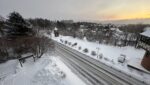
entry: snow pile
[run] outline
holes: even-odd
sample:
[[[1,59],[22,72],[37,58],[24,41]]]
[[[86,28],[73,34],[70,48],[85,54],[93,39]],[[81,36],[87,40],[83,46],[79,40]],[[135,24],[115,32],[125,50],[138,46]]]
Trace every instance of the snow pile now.
[[[150,27],[145,28],[145,31],[142,33],[140,34],[148,37],[150,37]]]
[[[112,46],[103,44],[99,44],[94,42],[90,42],[76,38],[73,38],[69,36],[61,36],[57,38],[54,37],[50,37],[54,40],[65,45],[74,49],[84,54],[88,55],[88,56],[97,60],[120,71],[128,75],[138,79],[142,81],[150,84],[150,74],[145,72],[141,71],[131,68],[130,68],[127,66],[129,62],[141,62],[142,59],[145,53],[146,52],[142,49],[137,49],[133,47],[129,46],[121,47]],[[123,63],[118,62],[118,60],[123,54],[125,57],[125,62]],[[77,43],[76,47],[63,42],[62,41],[65,41],[73,43],[71,44]],[[86,49],[87,47],[88,52],[84,52],[83,50]],[[91,52],[96,52],[96,57],[94,53],[94,55],[92,55],[93,53]],[[60,40],[61,39],[61,42]]]
[[[55,85],[62,85],[61,82],[65,77],[64,71],[63,73],[60,69],[59,69],[55,63],[49,62],[47,66],[43,69],[37,72],[34,77],[32,81],[34,84],[32,85],[40,85],[38,84],[43,85],[50,85],[48,84]]]
[[[66,73],[66,78],[64,80],[68,82],[63,84],[64,85],[86,85],[81,79],[76,76],[78,75],[76,75],[63,63],[59,58],[55,57],[54,56],[52,60],[55,61],[59,68],[65,73]]]
[[[16,60],[12,60],[8,61],[5,63],[0,64],[0,78],[3,78],[7,76],[15,73],[16,72],[16,68],[19,62]]]

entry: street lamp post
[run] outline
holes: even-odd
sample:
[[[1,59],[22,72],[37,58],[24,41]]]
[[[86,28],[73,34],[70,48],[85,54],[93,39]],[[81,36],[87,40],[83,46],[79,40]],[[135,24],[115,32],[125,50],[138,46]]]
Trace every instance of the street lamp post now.
[[[99,52],[100,48],[99,47],[95,48],[97,49],[97,58],[99,58]]]

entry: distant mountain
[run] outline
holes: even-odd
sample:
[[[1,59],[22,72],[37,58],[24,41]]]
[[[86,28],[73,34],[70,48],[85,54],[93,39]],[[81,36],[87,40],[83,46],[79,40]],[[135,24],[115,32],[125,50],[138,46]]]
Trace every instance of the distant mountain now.
[[[146,19],[135,19],[121,20],[114,20],[106,21],[102,21],[99,23],[106,24],[110,23],[115,24],[150,24],[150,18]]]
[[[5,21],[6,19],[0,15],[0,21]]]

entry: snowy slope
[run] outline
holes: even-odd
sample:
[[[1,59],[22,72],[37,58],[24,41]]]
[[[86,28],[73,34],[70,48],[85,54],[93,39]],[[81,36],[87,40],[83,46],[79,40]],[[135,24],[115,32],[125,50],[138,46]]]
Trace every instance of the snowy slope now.
[[[0,81],[0,85],[86,85],[74,74],[73,74],[69,68],[59,60],[59,58],[45,54],[44,56],[35,62],[34,63],[32,58],[30,58],[23,64],[23,68],[22,68],[19,66],[18,65],[17,73],[9,76],[4,79],[5,80]],[[75,82],[76,81],[78,82]]]
[[[15,73],[16,72],[16,68],[18,64],[18,61],[16,60],[11,60],[9,61],[8,61],[4,63],[0,64],[0,78],[3,78],[7,76]]]

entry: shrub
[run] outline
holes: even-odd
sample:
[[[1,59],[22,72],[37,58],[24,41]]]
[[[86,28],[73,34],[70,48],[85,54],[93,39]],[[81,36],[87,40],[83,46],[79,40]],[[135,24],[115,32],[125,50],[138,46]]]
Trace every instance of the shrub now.
[[[101,59],[103,58],[103,54],[101,54],[98,56],[100,60]]]
[[[109,61],[109,59],[105,57],[104,56],[104,60]]]
[[[86,47],[83,51],[83,52],[88,53],[88,49]]]
[[[65,44],[69,43],[67,42],[69,41],[65,41]]]
[[[111,61],[114,65],[115,63],[113,59]]]
[[[82,49],[80,45],[78,48],[80,51]]]
[[[63,43],[63,41],[64,40],[60,39],[61,43]]]
[[[94,51],[92,51],[91,54],[92,56],[96,56],[96,52]]]
[[[64,79],[66,76],[66,74],[64,72],[60,71],[59,73],[60,77]]]
[[[68,45],[71,45],[71,42],[68,42]]]
[[[77,43],[74,43],[72,46],[72,47],[77,46]]]

